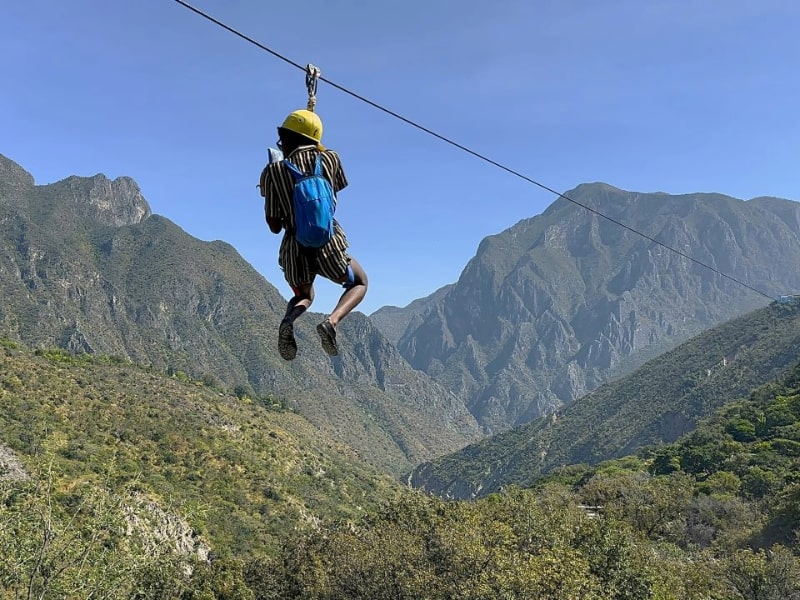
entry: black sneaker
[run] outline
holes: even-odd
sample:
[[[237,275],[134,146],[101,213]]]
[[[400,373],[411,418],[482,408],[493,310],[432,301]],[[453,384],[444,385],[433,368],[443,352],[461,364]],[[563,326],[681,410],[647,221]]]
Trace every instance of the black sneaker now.
[[[281,322],[279,329],[278,342],[278,348],[280,356],[286,360],[293,360],[296,356],[297,350],[297,346],[294,335],[293,328],[293,324],[289,321],[286,320]]]
[[[338,349],[336,341],[336,332],[334,326],[327,320],[318,325],[316,329],[320,337],[321,344],[323,349],[328,355],[335,356],[338,354]]]

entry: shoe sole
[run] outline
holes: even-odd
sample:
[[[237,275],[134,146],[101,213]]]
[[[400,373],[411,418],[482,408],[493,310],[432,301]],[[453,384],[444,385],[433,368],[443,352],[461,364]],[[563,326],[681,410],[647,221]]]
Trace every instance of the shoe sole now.
[[[278,349],[281,357],[286,360],[292,360],[296,357],[297,347],[293,331],[293,327],[292,323],[282,322],[279,328]]]
[[[319,335],[323,350],[329,355],[334,356],[338,355],[338,350],[335,339],[330,334],[324,323],[320,323],[316,329]]]

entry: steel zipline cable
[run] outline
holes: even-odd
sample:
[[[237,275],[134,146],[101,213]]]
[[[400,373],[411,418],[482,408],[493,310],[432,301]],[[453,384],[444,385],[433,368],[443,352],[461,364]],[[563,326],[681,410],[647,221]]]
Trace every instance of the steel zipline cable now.
[[[338,90],[362,102],[483,161],[580,207],[655,244],[719,275],[738,285],[774,301],[773,296],[754,287],[749,284],[683,252],[617,220],[585,204],[575,200],[511,168],[434,131],[322,76],[317,78]],[[302,71],[307,71],[305,67],[233,28],[183,0],[173,0],[202,17],[275,57]]]

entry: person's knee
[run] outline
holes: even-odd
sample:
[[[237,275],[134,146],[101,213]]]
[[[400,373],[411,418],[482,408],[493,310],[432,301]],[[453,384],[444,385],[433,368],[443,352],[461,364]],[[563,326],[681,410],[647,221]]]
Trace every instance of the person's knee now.
[[[361,269],[359,265],[350,263],[347,267],[342,285],[345,290],[349,290],[359,286],[366,288],[368,284],[366,273]]]
[[[314,293],[313,286],[291,286],[294,297],[292,300],[296,303],[297,302],[306,301],[309,303],[313,302],[314,298]]]
[[[354,282],[355,285],[362,285],[366,287],[368,286],[368,278],[367,274],[361,265],[356,260],[351,260],[349,267],[352,270]]]

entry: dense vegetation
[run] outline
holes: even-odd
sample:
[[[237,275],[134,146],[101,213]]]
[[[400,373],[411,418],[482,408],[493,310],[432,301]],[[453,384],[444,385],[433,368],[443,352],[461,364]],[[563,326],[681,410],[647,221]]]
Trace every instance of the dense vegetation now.
[[[527,490],[511,488],[473,502],[439,500],[423,496],[409,496],[356,525],[331,523],[318,533],[291,540],[286,556],[298,556],[296,561],[279,560],[247,572],[255,589],[281,590],[255,597],[374,598],[626,598],[785,599],[800,598],[800,563],[797,558],[800,513],[800,365],[795,366],[784,381],[763,386],[750,396],[722,409],[685,440],[592,467],[577,465],[564,468]]]
[[[59,351],[33,354],[5,342],[1,378],[3,441],[23,460],[32,477],[0,480],[0,598],[115,598],[168,599],[392,598],[713,599],[800,599],[800,564],[797,560],[800,505],[800,364],[785,379],[757,389],[750,397],[724,407],[684,440],[600,465],[565,467],[529,489],[509,488],[472,502],[446,501],[411,490],[402,490],[338,455],[341,449],[315,437],[301,418],[279,407],[106,359],[73,358]]]
[[[59,554],[75,551],[82,545],[68,540],[75,536],[105,559],[139,548],[145,556],[154,548],[203,557],[207,553],[252,556],[276,551],[287,533],[310,526],[323,517],[355,518],[395,492],[397,483],[358,460],[351,450],[330,440],[307,420],[267,398],[254,398],[218,389],[174,371],[171,376],[140,368],[119,359],[71,355],[61,350],[31,352],[5,340],[0,348],[0,533],[0,556],[20,557],[21,562],[3,574],[5,585],[27,569],[40,551],[58,562],[35,567],[42,572],[58,568]],[[3,478],[2,450],[19,458],[33,476],[27,480]],[[96,559],[80,558],[81,572],[95,568]],[[131,533],[124,548],[118,545],[120,531]],[[141,541],[127,549],[127,544],[139,535]]]

